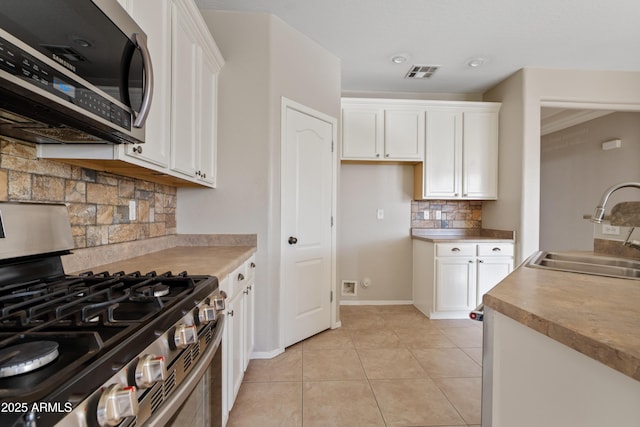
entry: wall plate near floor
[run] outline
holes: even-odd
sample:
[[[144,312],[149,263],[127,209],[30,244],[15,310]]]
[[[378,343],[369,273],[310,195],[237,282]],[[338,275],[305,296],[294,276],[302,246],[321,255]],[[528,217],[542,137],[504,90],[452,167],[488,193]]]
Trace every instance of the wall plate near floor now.
[[[357,281],[353,280],[343,280],[342,282],[341,291],[341,295],[344,296],[357,296]]]

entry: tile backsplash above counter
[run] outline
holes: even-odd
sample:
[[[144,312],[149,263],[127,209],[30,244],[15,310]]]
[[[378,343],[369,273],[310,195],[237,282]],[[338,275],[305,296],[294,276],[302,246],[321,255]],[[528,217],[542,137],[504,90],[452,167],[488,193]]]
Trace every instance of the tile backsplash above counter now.
[[[440,229],[480,229],[482,226],[482,206],[483,202],[478,200],[464,201],[442,200],[413,200],[411,203],[411,228],[417,228]],[[425,212],[427,212],[428,219],[425,219]]]
[[[19,143],[0,138],[0,200],[7,201],[54,202],[68,204],[70,218],[75,247],[80,248],[91,247],[176,234],[176,219],[177,189],[174,187],[74,166],[49,160],[37,158],[35,145],[28,143]],[[135,201],[135,219],[131,219],[130,204],[131,200]]]

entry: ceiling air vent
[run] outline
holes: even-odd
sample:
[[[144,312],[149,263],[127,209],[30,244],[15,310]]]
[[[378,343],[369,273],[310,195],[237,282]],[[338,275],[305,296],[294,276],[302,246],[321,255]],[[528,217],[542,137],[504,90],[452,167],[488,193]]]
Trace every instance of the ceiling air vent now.
[[[429,65],[413,65],[410,69],[404,78],[415,79],[421,79],[430,78],[438,70],[439,66]]]

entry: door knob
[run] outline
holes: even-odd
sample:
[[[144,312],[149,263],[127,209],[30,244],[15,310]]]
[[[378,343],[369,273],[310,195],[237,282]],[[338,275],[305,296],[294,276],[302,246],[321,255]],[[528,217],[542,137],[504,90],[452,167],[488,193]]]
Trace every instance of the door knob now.
[[[291,245],[293,245],[297,243],[298,239],[296,237],[290,236],[288,240],[288,243]]]

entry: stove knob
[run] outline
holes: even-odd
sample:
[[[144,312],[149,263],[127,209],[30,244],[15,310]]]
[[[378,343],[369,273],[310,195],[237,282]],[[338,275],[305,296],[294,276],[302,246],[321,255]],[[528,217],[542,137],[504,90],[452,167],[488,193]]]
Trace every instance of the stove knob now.
[[[138,401],[136,388],[132,386],[123,387],[123,385],[115,384],[108,387],[103,391],[98,403],[97,410],[97,419],[98,423],[101,427],[110,426],[115,426],[121,422],[123,418],[138,415]]]
[[[225,298],[221,296],[217,296],[212,299],[212,304],[216,311],[223,311],[225,308]]]
[[[198,343],[197,329],[195,325],[189,325],[181,324],[176,327],[174,335],[174,341],[176,348],[186,348],[188,345]]]
[[[167,372],[165,362],[165,358],[162,356],[148,355],[144,355],[140,359],[136,367],[135,374],[135,378],[136,384],[139,388],[144,389],[152,387],[156,382],[164,381],[167,377]]]
[[[215,321],[217,317],[216,314],[216,310],[214,306],[205,306],[199,311],[198,315],[199,321],[202,323],[209,323]]]

